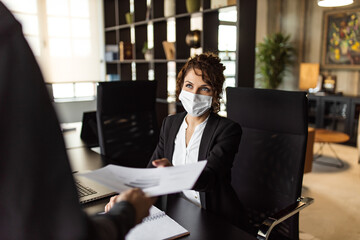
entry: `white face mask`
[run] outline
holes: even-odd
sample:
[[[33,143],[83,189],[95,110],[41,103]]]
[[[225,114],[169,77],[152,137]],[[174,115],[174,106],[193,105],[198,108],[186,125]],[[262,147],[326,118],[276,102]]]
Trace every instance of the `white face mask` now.
[[[179,99],[187,112],[189,114],[196,117],[200,116],[210,109],[212,104],[212,96],[201,95],[199,94],[194,94],[190,92],[183,90],[182,90],[179,96]]]

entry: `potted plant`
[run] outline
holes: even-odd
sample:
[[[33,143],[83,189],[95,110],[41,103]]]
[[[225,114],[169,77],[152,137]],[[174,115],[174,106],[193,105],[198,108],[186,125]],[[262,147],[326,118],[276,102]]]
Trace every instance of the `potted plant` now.
[[[148,43],[146,42],[145,41],[142,49],[142,52],[144,55],[145,60],[151,60],[152,58],[152,49],[149,49],[148,47]]]
[[[264,38],[264,42],[259,43],[256,48],[256,56],[257,78],[261,79],[264,87],[267,88],[275,89],[282,83],[285,72],[288,68],[293,62],[293,57],[295,54],[295,49],[289,41],[290,35],[285,35],[281,33],[276,33]]]

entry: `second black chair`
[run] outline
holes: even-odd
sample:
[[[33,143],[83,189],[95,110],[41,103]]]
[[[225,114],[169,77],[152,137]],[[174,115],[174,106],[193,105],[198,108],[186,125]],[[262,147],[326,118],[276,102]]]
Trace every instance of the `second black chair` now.
[[[147,164],[154,150],[158,140],[158,130],[155,107],[157,82],[153,81],[139,81],[134,81],[100,82],[97,88],[97,120],[100,150],[106,164],[114,164],[131,167],[146,167]]]
[[[257,239],[284,239],[290,239],[295,240],[299,238],[298,219],[298,211],[312,203],[313,199],[309,198],[301,198],[302,181],[307,140],[307,98],[305,92],[296,92],[262,89],[240,88],[227,88],[227,109],[228,117],[241,125],[243,131],[238,153],[235,158],[232,174],[232,184],[240,200],[246,208],[251,224],[257,232]],[[272,228],[278,224],[270,236]]]

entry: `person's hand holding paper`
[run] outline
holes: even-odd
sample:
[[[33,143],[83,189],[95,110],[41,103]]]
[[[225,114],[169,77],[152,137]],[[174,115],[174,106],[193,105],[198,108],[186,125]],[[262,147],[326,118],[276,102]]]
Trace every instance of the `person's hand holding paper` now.
[[[78,174],[96,181],[106,186],[119,193],[120,193],[130,188],[139,188],[143,190],[147,196],[151,197],[169,194],[191,189],[194,185],[204,168],[207,162],[206,160],[195,163],[173,167],[155,168],[131,168],[113,165],[107,165],[106,167],[93,171],[85,173],[80,173]]]

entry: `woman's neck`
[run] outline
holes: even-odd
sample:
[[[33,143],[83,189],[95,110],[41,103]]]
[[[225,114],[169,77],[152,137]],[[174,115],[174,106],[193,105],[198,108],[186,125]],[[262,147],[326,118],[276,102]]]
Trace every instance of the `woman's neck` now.
[[[197,117],[196,117],[189,114],[188,113],[185,119],[185,120],[188,125],[189,126],[194,127],[200,124],[205,121],[208,116],[209,116],[210,112],[210,110],[209,110],[202,115]]]

